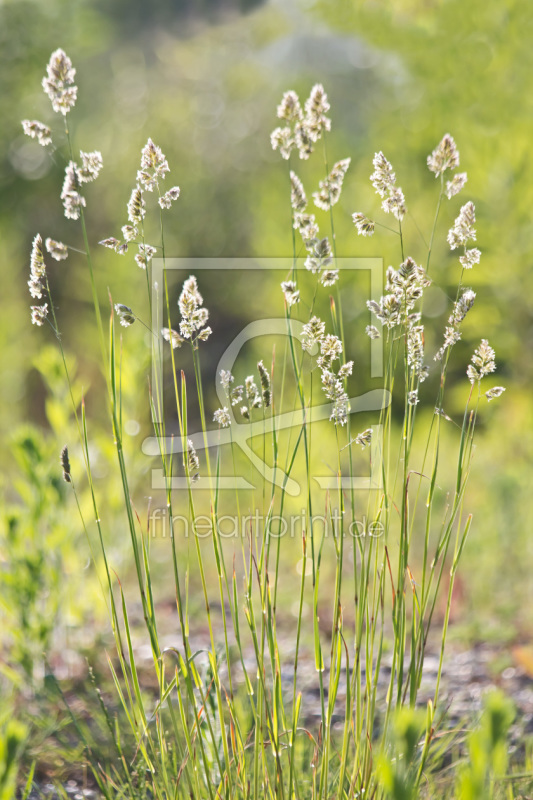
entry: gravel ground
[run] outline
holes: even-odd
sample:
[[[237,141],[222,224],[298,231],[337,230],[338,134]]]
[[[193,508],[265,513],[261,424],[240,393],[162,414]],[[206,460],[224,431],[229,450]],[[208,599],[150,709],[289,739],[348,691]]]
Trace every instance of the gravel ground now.
[[[447,649],[441,684],[439,707],[446,712],[439,730],[465,729],[474,724],[482,707],[483,694],[496,687],[504,691],[515,703],[517,715],[510,733],[510,752],[519,758],[523,753],[526,739],[533,736],[533,649],[518,646],[506,648],[481,643],[467,650],[455,643]],[[302,647],[298,664],[298,690],[302,692],[302,721],[312,730],[318,730],[320,719],[320,694],[313,652]],[[419,704],[424,707],[429,699],[433,699],[438,667],[438,648],[429,645],[425,659],[422,681],[419,693]],[[282,665],[282,686],[287,699],[292,698],[294,645],[289,635],[281,633],[278,638]],[[378,685],[378,707],[383,710],[391,667],[391,657],[384,655]],[[134,646],[141,674],[146,665],[146,675],[150,675],[151,651],[145,640],[139,638]],[[346,673],[342,670],[333,724],[342,727],[344,716]],[[64,791],[75,800],[97,797],[92,789],[83,789],[74,781],[68,781],[64,786]],[[45,784],[30,794],[30,800],[46,797],[54,800],[58,796],[52,785]],[[192,650],[196,651],[206,647],[208,640],[205,631],[198,631],[190,640]],[[255,657],[252,650],[245,652],[245,664],[251,675],[255,674]],[[175,633],[162,635],[161,648],[177,646]],[[242,680],[242,668],[238,660],[232,669],[235,684]],[[68,652],[63,652],[63,665],[68,662]],[[324,675],[324,686],[328,683],[327,671]],[[196,664],[201,665],[201,656]]]

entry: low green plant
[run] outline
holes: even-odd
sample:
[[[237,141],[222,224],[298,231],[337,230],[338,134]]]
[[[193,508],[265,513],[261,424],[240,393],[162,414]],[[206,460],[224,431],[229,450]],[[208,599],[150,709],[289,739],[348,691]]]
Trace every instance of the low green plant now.
[[[55,442],[45,442],[36,427],[25,426],[15,434],[12,446],[12,453],[20,469],[20,476],[14,483],[18,491],[19,502],[7,504],[3,511],[0,544],[4,565],[0,598],[3,623],[3,646],[9,654],[9,668],[2,671],[14,685],[39,681],[43,676],[44,653],[49,650],[59,620],[61,605],[64,595],[62,588],[64,565],[62,547],[66,534],[60,510],[65,507],[66,493],[52,456],[56,453]],[[24,511],[20,506],[20,500],[24,505]]]
[[[379,762],[378,773],[381,784],[387,796],[396,800],[414,800],[418,795],[418,782],[417,778],[419,754],[419,743],[422,739],[426,721],[423,712],[407,707],[402,707],[397,710],[391,724],[390,741]]]
[[[69,642],[69,633],[90,615],[95,621],[99,616],[99,606],[105,612],[100,589],[91,571],[87,569],[88,560],[84,548],[80,549],[80,533],[72,527],[70,496],[58,468],[57,442],[75,436],[70,392],[78,405],[82,396],[81,386],[76,376],[74,362],[69,360],[70,389],[65,383],[64,365],[57,349],[50,345],[41,349],[35,361],[35,368],[45,387],[44,407],[48,432],[30,423],[16,429],[11,437],[12,479],[9,487],[4,488],[5,501],[0,518],[0,559],[2,566],[2,581],[0,589],[0,608],[2,612],[2,662],[0,668],[9,685],[39,691],[45,671],[45,656],[53,649],[60,649]],[[73,583],[83,580],[84,593],[77,592]],[[98,442],[93,442],[93,450],[100,450]],[[87,502],[83,491],[82,504]]]
[[[441,711],[441,681],[454,581],[472,519],[463,509],[480,401],[501,396],[504,387],[481,388],[495,368],[495,354],[486,339],[474,351],[461,394],[464,411],[457,423],[446,412],[448,365],[476,296],[464,283],[465,273],[479,263],[473,202],[463,204],[447,234],[451,252],[458,251],[456,296],[446,299],[448,316],[442,345],[424,322],[425,295],[433,283],[432,247],[445,206],[465,187],[465,172],[445,180],[460,163],[454,139],[447,133],[427,160],[436,181],[436,208],[428,235],[406,241],[407,205],[392,166],[381,151],[374,156],[371,180],[392,223],[382,226],[398,240],[398,268],[388,267],[384,294],[367,301],[374,323],[365,327],[369,340],[382,342],[384,371],[374,423],[354,432],[349,389],[358,386],[342,309],[347,275],[337,254],[334,214],[351,161],[345,158],[329,167],[326,139],[331,127],[327,94],[316,84],[303,107],[294,92],[286,92],[277,111],[282,124],[272,133],[271,144],[288,163],[293,247],[278,297],[283,307],[284,356],[267,357],[266,349],[256,367],[242,358],[235,363],[246,378],[239,385],[229,369],[219,373],[226,404],[210,413],[201,361],[212,332],[200,282],[193,274],[185,279],[178,299],[179,323],[167,274],[165,216],[179,197],[179,187],[163,188],[170,165],[151,138],[144,147],[121,238],[109,237],[100,243],[123,256],[136,247],[135,263],[145,272],[148,317],[110,296],[110,321],[107,334],[98,294],[98,277],[85,220],[84,184],[97,179],[103,164],[99,151],[74,153],[69,121],[76,98],[75,71],[63,50],[53,53],[43,85],[55,111],[63,117],[67,167],[61,196],[66,217],[79,222],[85,252],[123,504],[141,615],[152,659],[149,681],[136,653],[134,624],[123,584],[118,581],[110,560],[92,467],[90,422],[75,393],[48,279],[44,248],[58,261],[69,256],[69,246],[35,235],[31,259],[32,322],[50,326],[56,337],[73,405],[92,508],[92,523],[79,501],[80,477],[72,470],[67,447],[61,453],[63,477],[70,487],[91,547],[98,555],[117,653],[108,663],[135,750],[128,755],[123,728],[109,720],[118,760],[110,771],[95,759],[93,772],[104,797],[295,798],[415,797],[420,791]],[[155,371],[149,393],[169,530],[168,547],[176,605],[173,643],[162,645],[149,528],[138,511],[124,441],[123,351],[135,346],[131,326],[148,330],[155,359],[170,366],[177,429],[167,428],[161,376]],[[282,520],[291,512],[291,489],[297,477],[304,487],[298,582],[283,586]],[[251,463],[263,465],[260,484],[251,494],[225,494],[221,477],[229,467],[240,479],[234,436],[238,424],[248,426]],[[421,722],[415,713],[429,638],[438,625],[439,666],[433,694]],[[311,212],[303,182],[293,169],[296,156],[305,161],[322,145],[325,174],[312,198],[323,219]],[[261,525],[247,524],[231,557],[220,523],[229,503],[241,519],[251,509],[261,509]],[[316,708],[310,708],[301,675],[308,646],[314,660]],[[25,120],[24,131],[48,148],[53,134],[45,123]],[[209,449],[209,414],[222,430],[229,429],[228,448]],[[191,523],[193,560],[175,528],[176,510]],[[289,597],[296,610],[288,653],[278,632],[291,621],[283,606]],[[357,211],[352,217],[358,234],[373,235],[379,223]],[[319,495],[314,482],[318,460],[328,463],[328,492]],[[189,612],[193,584],[204,605],[202,628]],[[364,458],[372,476],[362,493],[355,480]],[[317,400],[326,405],[329,428],[319,427]],[[358,513],[372,521],[372,531],[359,536]],[[153,258],[163,260],[162,284],[153,280]],[[426,333],[434,344],[435,355],[426,360]],[[428,396],[430,413],[423,413],[418,403]],[[288,430],[279,423],[284,414],[293,421]],[[443,479],[451,479],[450,490],[441,489]],[[192,434],[194,416],[202,431]],[[156,316],[160,299],[165,319]]]
[[[478,728],[469,734],[467,745],[468,752],[466,764],[460,769],[457,780],[457,796],[465,800],[491,800],[495,795],[494,779],[505,776],[509,764],[508,747],[508,733],[515,716],[515,709],[512,702],[501,692],[495,691],[485,696],[483,711]]]
[[[11,800],[15,796],[17,775],[19,768],[21,750],[24,746],[27,735],[27,729],[23,724],[16,720],[11,719],[7,722],[4,718],[0,723],[0,800]]]

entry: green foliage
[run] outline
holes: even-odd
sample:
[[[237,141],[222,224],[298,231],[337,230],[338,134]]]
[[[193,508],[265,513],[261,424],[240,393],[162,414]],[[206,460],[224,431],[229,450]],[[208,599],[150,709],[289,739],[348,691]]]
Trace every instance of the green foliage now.
[[[515,715],[515,709],[512,701],[500,692],[494,691],[485,697],[483,711],[478,729],[469,734],[467,743],[468,751],[467,764],[460,770],[457,781],[457,796],[463,800],[491,800],[494,796],[494,779],[505,775],[508,765],[508,732]]]
[[[102,603],[95,597],[94,572],[85,569],[88,557],[79,548],[80,542],[85,542],[82,527],[72,524],[68,499],[68,485],[64,482],[59,461],[60,442],[72,441],[74,437],[72,402],[79,408],[83,389],[76,379],[75,364],[70,360],[71,386],[64,379],[64,366],[55,347],[42,347],[34,362],[46,387],[44,408],[52,434],[29,424],[17,427],[11,438],[11,486],[3,488],[6,500],[0,520],[0,553],[3,569],[0,591],[4,636],[2,642],[6,665],[3,671],[16,685],[42,677],[45,657],[50,653],[53,641],[65,636],[66,628],[80,622],[91,610],[91,616]],[[84,586],[84,593],[77,590],[80,579]],[[82,483],[81,502],[85,503]]]
[[[0,720],[0,800],[12,800],[15,795],[17,773],[18,773],[21,751],[24,746],[27,736],[27,730],[25,726],[16,720]]]
[[[61,548],[67,534],[60,517],[66,498],[59,471],[55,465],[53,444],[44,442],[41,433],[28,425],[16,433],[12,451],[21,471],[21,477],[15,483],[25,510],[14,505],[3,512],[0,543],[5,569],[0,600],[4,613],[4,645],[9,651],[9,661],[14,669],[20,667],[25,678],[32,681],[35,665],[42,665],[43,654],[49,649],[63,598],[63,561]]]
[[[415,800],[418,796],[418,771],[420,764],[419,742],[424,732],[426,720],[423,712],[410,708],[405,707],[397,710],[392,721],[390,735],[390,740],[386,749],[380,757],[378,767],[378,778],[385,793],[392,800]]]

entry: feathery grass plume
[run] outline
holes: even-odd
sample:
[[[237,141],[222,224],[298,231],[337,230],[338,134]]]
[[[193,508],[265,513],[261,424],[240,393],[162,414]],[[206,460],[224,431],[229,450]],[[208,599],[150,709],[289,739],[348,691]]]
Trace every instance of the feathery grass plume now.
[[[277,116],[279,119],[283,119],[289,122],[295,122],[301,120],[303,115],[301,106],[297,93],[290,89],[289,91],[285,92],[280,103],[277,108]]]
[[[229,395],[232,406],[235,406],[242,402],[244,395],[244,385],[238,385],[231,390]]]
[[[380,197],[384,199],[395,185],[396,177],[391,164],[386,158],[382,151],[374,155],[373,161],[374,171],[370,177],[373,186]]]
[[[306,127],[305,122],[298,122],[295,127],[292,141],[298,150],[299,158],[303,160],[308,160],[313,151],[313,141]]]
[[[379,321],[389,329],[393,328],[401,322],[401,303],[394,294],[389,294],[382,297],[379,302],[371,300],[367,301],[367,306],[371,312],[373,312]]]
[[[109,237],[100,241],[99,244],[105,247],[113,250],[118,253],[122,255],[127,252],[128,248],[127,244],[122,244],[119,240],[114,237]]]
[[[141,152],[141,168],[137,174],[137,182],[144,189],[151,192],[158,187],[159,183],[170,170],[166,158],[159,147],[158,147],[150,137]]]
[[[234,377],[229,370],[221,370],[219,374],[221,384],[223,388],[226,395],[229,396],[231,384],[235,381]]]
[[[30,294],[34,299],[41,299],[44,288],[43,280],[46,275],[46,269],[42,246],[42,237],[37,233],[33,240],[30,261],[30,279],[28,283]]]
[[[379,331],[375,326],[371,325],[367,325],[365,329],[366,334],[368,335],[370,339],[374,340],[380,338],[380,334],[381,335]]]
[[[126,229],[129,235],[125,237],[124,243],[114,237],[109,237],[103,240],[99,241],[99,244],[105,247],[113,250],[120,255],[124,255],[128,252],[129,246],[129,242],[137,236],[137,230],[133,226],[126,225],[122,227],[123,233]],[[145,268],[144,264],[139,266]]]
[[[350,403],[348,399],[348,396],[344,390],[341,391],[339,387],[340,381],[336,380],[335,383],[335,397],[330,399],[334,399],[333,410],[330,415],[329,420],[336,425],[344,426],[348,420],[348,413],[350,410]]]
[[[391,213],[401,222],[404,218],[406,211],[405,200],[402,189],[396,186],[396,177],[394,172],[392,166],[381,151],[375,154],[373,161],[374,171],[370,177],[371,182],[379,196],[382,198],[382,208],[387,213]]]
[[[430,171],[434,172],[436,178],[448,169],[455,169],[459,164],[459,154],[453,137],[447,132],[438,145],[427,158],[427,165]]]
[[[345,391],[342,380],[331,371],[323,368],[321,378],[323,390],[327,398],[333,402],[333,408],[329,419],[336,425],[344,426],[347,421],[347,416],[350,409],[349,400],[348,396]]]
[[[393,266],[391,264],[387,269],[385,275],[386,278],[385,289],[388,292],[393,292],[395,288],[395,278],[396,272]]]
[[[52,143],[51,132],[50,128],[44,124],[36,120],[23,120],[22,123],[23,130],[26,135],[37,140],[41,146],[46,146]]]
[[[140,225],[146,214],[146,205],[141,188],[137,184],[133,189],[127,207],[129,221],[135,226]]]
[[[331,130],[331,121],[326,115],[330,107],[322,85],[318,84],[313,87],[309,98],[305,101],[305,115],[303,114],[298,96],[292,90],[285,93],[280,104],[277,109],[277,117],[289,123],[283,127],[278,127],[273,130],[270,136],[271,145],[274,150],[279,150],[282,157],[288,160],[294,147],[298,150],[299,157],[304,160],[308,159],[313,151],[313,146],[318,140],[324,131]]]
[[[184,283],[178,302],[179,309],[182,319],[180,322],[180,333],[186,339],[205,341],[211,333],[211,328],[205,326],[209,317],[209,313],[207,309],[202,307],[203,299],[198,289],[197,280],[195,276],[190,276]]]
[[[421,298],[424,290],[431,285],[431,280],[427,275],[424,269],[415,262],[411,257],[408,257],[400,266],[397,272],[391,269],[390,278],[393,287],[392,291],[403,298],[404,307],[406,312],[412,311],[415,302]]]
[[[196,277],[192,275],[183,283],[182,291],[178,302],[180,310],[183,316],[185,316],[203,303],[203,298],[199,291]]]
[[[311,354],[321,342],[325,334],[325,322],[324,322],[314,315],[303,327],[302,336],[302,348]]]
[[[470,200],[461,208],[460,212],[448,234],[447,238],[451,251],[461,246],[466,246],[466,243],[471,240],[476,241],[476,231],[474,227],[475,221],[475,206]]]
[[[294,220],[293,227],[298,230],[305,244],[318,237],[319,229],[314,214],[310,214],[302,212],[296,212],[294,215]]]
[[[482,339],[480,345],[475,351],[470,364],[467,369],[467,374],[472,385],[475,381],[479,381],[488,374],[494,372],[496,368],[495,359],[495,352],[486,339]]]
[[[273,130],[270,136],[271,145],[273,150],[279,150],[281,155],[285,160],[289,159],[292,151],[296,144],[290,127],[286,126],[282,128],[278,127]]]
[[[86,206],[86,200],[78,191],[81,182],[79,177],[78,168],[75,162],[70,161],[66,168],[64,181],[60,197],[63,202],[65,218],[76,220],[80,218],[81,214],[81,208]]]
[[[46,249],[51,256],[53,258],[58,261],[65,260],[68,256],[68,247],[61,242],[54,240],[50,238],[46,238],[45,243]]]
[[[465,289],[462,294],[454,304],[452,312],[448,322],[453,325],[457,325],[461,323],[470,309],[471,309],[475,301],[476,293],[470,289]]]
[[[449,325],[445,327],[443,344],[434,356],[434,360],[437,361],[442,359],[446,351],[455,345],[461,338],[461,331],[455,326]]]
[[[258,362],[257,366],[260,377],[260,381],[262,390],[262,394],[263,404],[265,408],[270,407],[271,403],[271,393],[270,376],[262,360]]]
[[[101,153],[98,151],[88,152],[80,151],[81,166],[77,166],[77,175],[80,183],[88,183],[96,180],[103,166],[103,161]]]
[[[153,256],[157,253],[157,249],[147,244],[139,243],[138,246],[138,253],[135,257],[135,261],[140,268],[145,269],[147,268],[147,264],[152,260]]]
[[[328,237],[321,239],[312,239],[306,243],[309,254],[304,263],[305,268],[314,274],[318,273],[324,268],[330,265],[333,262],[331,246]]]
[[[72,66],[72,62],[62,49],[58,49],[52,53],[47,68],[47,76],[43,78],[42,83],[43,89],[50,99],[52,103],[53,110],[65,116],[74,106],[77,98],[77,88],[74,83],[76,71]]]
[[[367,446],[371,444],[372,437],[373,433],[373,428],[369,428],[364,431],[358,434],[355,438],[355,443],[359,445],[364,449]]]
[[[130,242],[135,240],[138,235],[138,231],[136,227],[132,225],[125,224],[121,229],[125,242],[129,243]]]
[[[218,423],[220,427],[229,427],[231,423],[231,417],[229,413],[228,408],[224,406],[223,408],[220,408],[215,411],[213,416],[213,420]]]
[[[327,334],[320,340],[320,349],[321,355],[317,360],[318,365],[321,369],[330,367],[332,362],[338,359],[342,355],[343,347],[341,340],[335,335],[331,334]]]
[[[262,398],[254,379],[252,375],[245,378],[245,385],[246,397],[251,408],[261,408],[262,404]]]
[[[119,316],[120,324],[125,327],[127,327],[131,325],[135,322],[136,318],[131,308],[123,304],[117,303],[114,307],[116,312]]]
[[[60,456],[60,462],[63,472],[63,478],[67,483],[71,483],[71,469],[69,459],[68,448],[65,444],[61,451]]]
[[[505,387],[500,386],[496,386],[484,393],[489,402],[493,399],[500,397],[504,391],[506,391]]]
[[[472,307],[474,303],[476,295],[471,289],[465,289],[462,294],[453,305],[452,312],[448,320],[448,324],[445,329],[444,338],[444,343],[434,357],[434,360],[441,360],[446,350],[452,347],[461,337],[461,333],[459,327],[468,312]]]
[[[309,97],[305,103],[305,129],[309,136],[312,142],[317,142],[322,134],[331,130],[331,121],[326,115],[330,109],[330,105],[326,93],[322,84],[315,84],[312,89]]]
[[[161,329],[161,334],[164,340],[170,343],[173,349],[179,348],[185,340],[173,329],[170,329],[165,327]]]
[[[348,361],[339,368],[338,375],[339,379],[344,379],[351,375],[352,375],[353,368],[354,362],[352,361]]]
[[[464,256],[460,256],[459,260],[464,269],[470,269],[476,264],[480,262],[481,253],[479,249],[475,248],[467,249],[465,248]]]
[[[290,171],[291,193],[291,206],[294,211],[299,212],[303,212],[307,205],[307,199],[302,182],[293,170]]]
[[[397,220],[401,222],[406,214],[406,208],[404,195],[402,189],[398,187],[393,187],[387,197],[383,200],[382,205],[383,210],[387,213],[392,213]]]
[[[327,178],[319,182],[319,191],[312,194],[315,205],[322,210],[327,211],[338,202],[342,189],[344,178],[351,162],[351,158],[347,158],[335,163]]]
[[[313,317],[303,328],[302,337],[302,348],[310,353],[315,351],[317,344],[320,348],[320,354],[317,359],[317,365],[321,371],[321,382],[326,398],[332,402],[333,406],[330,416],[330,421],[342,426],[346,423],[348,413],[350,409],[349,400],[344,388],[344,380],[352,373],[353,361],[343,364],[335,374],[332,364],[341,357],[343,349],[342,342],[337,336],[330,334],[325,335],[325,323],[317,317]]]
[[[188,438],[186,451],[184,454],[184,465],[189,475],[191,482],[196,482],[199,478],[199,471],[200,465],[199,458],[195,449],[192,441]]]
[[[413,310],[416,302],[422,297],[424,289],[428,287],[431,282],[423,268],[415,263],[409,256],[400,266],[398,270],[388,267],[386,289],[390,292],[381,298],[379,302],[371,300],[367,301],[367,306],[386,327],[392,328],[400,324],[408,317],[410,325],[414,321],[409,316]]]
[[[141,152],[141,168],[146,170],[150,169],[154,171],[154,176],[158,178],[164,178],[165,174],[170,171],[166,158],[162,152],[161,148],[156,145],[150,137]]]
[[[332,269],[330,270],[325,270],[322,274],[320,280],[321,284],[326,287],[332,286],[336,283],[339,278],[339,269]]]
[[[313,140],[306,125],[306,121],[296,123],[294,134],[294,142],[297,148],[300,159],[307,160],[313,152]]]
[[[139,234],[138,229],[141,225],[146,215],[146,204],[142,190],[152,191],[159,188],[159,181],[163,179],[169,170],[168,162],[160,149],[150,137],[141,152],[141,168],[137,174],[137,184],[132,190],[127,206],[129,224],[122,226],[123,242],[113,237],[107,238],[99,243],[122,255],[128,251],[128,244],[136,239]],[[157,252],[156,248],[141,241],[138,245],[138,252],[135,256],[135,261],[140,268],[146,270],[150,261]],[[162,209],[171,207],[173,201],[179,197],[180,191],[179,187],[175,186],[157,199]],[[94,156],[100,154],[87,154]],[[203,337],[207,335],[204,330]]]
[[[199,332],[197,339],[200,341],[207,341],[207,340],[212,333],[212,329],[208,326]]]
[[[467,182],[467,172],[456,174],[451,181],[447,181],[445,191],[447,198],[450,199],[455,196],[463,189]]]
[[[297,287],[296,282],[289,280],[281,283],[281,287],[286,301],[288,306],[291,306],[299,302],[300,298],[300,293]]]
[[[415,376],[419,376],[422,381],[427,376],[422,371],[424,367],[423,361],[424,357],[424,325],[409,325],[407,332],[407,362],[412,371]]]
[[[180,194],[180,189],[178,186],[174,186],[158,199],[159,206],[163,209],[170,209],[173,203],[179,198]]]
[[[41,306],[31,306],[31,323],[38,326],[42,326],[48,315],[48,304],[46,303]]]
[[[372,236],[375,231],[375,222],[366,217],[363,213],[359,212],[352,213],[352,219],[359,235],[366,236]]]
[[[41,299],[45,290],[46,270],[43,253],[41,236],[38,233],[33,240],[30,262],[30,278],[28,284],[31,297],[35,299]],[[32,324],[39,326],[43,325],[48,315],[48,303],[40,305],[30,306]]]

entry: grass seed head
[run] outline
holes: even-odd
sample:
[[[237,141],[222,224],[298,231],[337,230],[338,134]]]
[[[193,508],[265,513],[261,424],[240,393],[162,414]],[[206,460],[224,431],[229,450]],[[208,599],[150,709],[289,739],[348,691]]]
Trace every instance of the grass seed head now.
[[[260,376],[260,380],[262,391],[262,398],[264,407],[266,408],[270,407],[271,403],[271,395],[270,376],[266,368],[263,363],[263,361],[259,361],[257,365],[258,371]]]
[[[48,237],[45,242],[46,249],[51,256],[53,258],[58,261],[65,260],[68,256],[68,247],[61,242],[54,240]]]
[[[23,130],[26,135],[37,140],[41,146],[46,146],[52,143],[51,132],[50,128],[44,124],[36,120],[23,120],[22,123]]]
[[[61,451],[60,456],[60,463],[63,470],[63,478],[67,483],[71,483],[71,469],[69,459],[68,448],[65,444]]]
[[[47,75],[43,78],[42,83],[43,89],[50,99],[52,103],[53,110],[65,116],[75,105],[77,98],[77,88],[74,83],[76,71],[73,67],[70,59],[62,49],[58,49],[52,53],[47,68]]]
[[[459,153],[453,138],[448,132],[433,151],[427,158],[427,163],[429,170],[435,174],[435,178],[439,176],[448,169],[455,169],[459,164]]]

